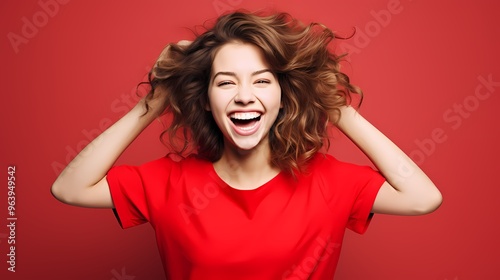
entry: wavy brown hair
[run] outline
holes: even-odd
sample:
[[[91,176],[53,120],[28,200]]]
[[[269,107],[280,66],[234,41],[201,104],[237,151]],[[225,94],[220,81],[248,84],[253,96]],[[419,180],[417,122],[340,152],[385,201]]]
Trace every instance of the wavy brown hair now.
[[[166,107],[172,118],[170,126],[161,134],[169,133],[169,143],[162,142],[170,146],[177,155],[184,156],[194,153],[213,162],[221,158],[224,146],[223,135],[209,111],[205,110],[208,103],[208,89],[214,56],[219,48],[229,42],[239,41],[257,46],[262,52],[273,73],[277,76],[282,92],[282,108],[269,133],[269,140],[271,151],[271,164],[287,172],[304,171],[309,160],[326,145],[327,149],[330,145],[327,130],[328,124],[336,122],[340,113],[339,107],[351,102],[351,93],[359,93],[362,101],[362,92],[358,87],[351,85],[348,76],[340,71],[340,62],[343,55],[336,55],[329,49],[329,45],[336,36],[331,30],[319,23],[303,24],[284,12],[268,15],[238,11],[219,17],[214,25],[201,34],[188,46],[173,44],[168,45],[168,56],[159,60],[150,72],[149,79],[151,89],[146,98],[146,108],[156,89],[162,94],[167,94]]]

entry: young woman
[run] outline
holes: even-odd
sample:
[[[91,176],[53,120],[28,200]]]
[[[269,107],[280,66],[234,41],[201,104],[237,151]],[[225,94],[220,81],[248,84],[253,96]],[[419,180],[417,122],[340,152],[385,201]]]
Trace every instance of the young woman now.
[[[51,193],[61,201],[76,206],[113,208],[123,229],[146,222],[153,226],[167,279],[333,279],[346,227],[360,233],[365,232],[373,213],[404,215],[418,215],[432,212],[440,205],[442,198],[440,192],[422,170],[394,144],[350,106],[351,93],[361,93],[339,69],[339,57],[330,52],[328,47],[335,34],[320,24],[303,25],[285,14],[261,15],[241,11],[219,17],[214,26],[191,42],[183,41],[167,46],[150,74],[151,91],[134,108],[98,137],[75,158],[54,182]],[[112,166],[123,151],[152,120],[165,113],[172,114],[173,120],[168,130],[171,148],[183,159],[175,160],[166,156],[139,166]],[[327,128],[334,124],[353,141],[370,159],[379,170],[342,162],[323,152],[328,148]]]

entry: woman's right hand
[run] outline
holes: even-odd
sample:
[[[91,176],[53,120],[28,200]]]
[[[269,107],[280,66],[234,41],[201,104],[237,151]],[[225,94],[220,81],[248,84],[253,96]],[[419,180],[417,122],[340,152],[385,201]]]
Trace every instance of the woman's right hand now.
[[[175,43],[170,43],[163,49],[155,63],[155,67],[157,66],[160,61],[168,60],[170,52],[170,50],[171,46]],[[180,40],[174,45],[180,46],[178,47],[184,48],[188,47],[192,42],[193,41],[185,40]]]
[[[147,112],[155,117],[161,116],[161,115],[165,114],[165,110],[168,104],[167,99],[167,94],[162,87],[157,87],[153,93],[151,97],[147,98],[147,103],[151,112]],[[161,62],[168,62],[170,56],[170,52],[171,46],[175,43],[170,43],[163,49],[156,61],[152,72],[153,78],[157,78],[156,70],[158,66]],[[177,41],[176,45],[182,48],[188,47],[192,42],[187,40],[182,40],[178,42]],[[145,103],[145,98],[139,102]]]

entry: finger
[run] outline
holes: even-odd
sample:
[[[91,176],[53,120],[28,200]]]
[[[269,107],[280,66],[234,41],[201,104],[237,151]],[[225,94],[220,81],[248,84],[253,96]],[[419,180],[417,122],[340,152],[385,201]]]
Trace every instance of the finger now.
[[[161,60],[167,59],[165,58],[167,57],[170,50],[171,45],[169,43],[162,51],[158,58],[156,62],[157,63]]]
[[[177,44],[177,45],[182,46],[189,46],[192,42],[193,41],[185,40],[180,40]]]

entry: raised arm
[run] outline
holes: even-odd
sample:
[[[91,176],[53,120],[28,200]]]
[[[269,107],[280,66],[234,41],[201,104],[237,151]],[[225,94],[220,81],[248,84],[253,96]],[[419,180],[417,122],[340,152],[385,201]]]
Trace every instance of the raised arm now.
[[[390,140],[376,128],[365,119],[353,108],[349,106],[345,106],[341,108],[341,117],[337,124],[340,130],[356,144],[371,160],[386,179],[377,196],[371,212],[399,215],[415,215],[426,214],[432,212],[438,208],[442,202],[442,198],[441,194],[434,184],[422,170],[400,149]]]
[[[59,200],[65,203],[77,206],[88,207],[110,208],[114,207],[106,178],[106,174],[122,153],[143,130],[156,118],[165,112],[166,102],[169,93],[165,92],[161,87],[156,87],[153,97],[147,101],[150,110],[146,110],[145,102],[145,98],[141,99],[130,111],[85,147],[68,165],[61,173],[53,184],[51,190],[52,194]],[[156,66],[160,61],[164,62],[169,60],[170,50],[172,44],[168,44],[164,49],[159,56],[155,64]],[[176,44],[182,48],[188,47],[192,41],[182,40]],[[155,70],[152,75],[155,76]]]
[[[146,115],[142,116],[146,111],[144,103],[144,99],[142,99],[125,115],[96,138],[81,151],[68,165],[61,173],[52,185],[51,191],[55,198],[65,203],[72,205],[86,207],[93,207],[112,208],[113,204],[105,175],[122,153],[131,143],[164,109],[161,98],[157,96],[156,104],[149,103],[152,108]]]

